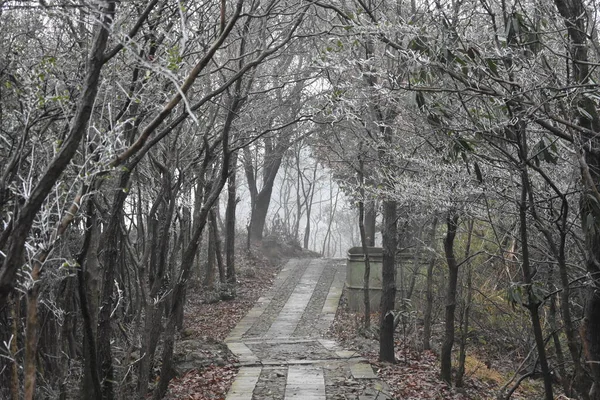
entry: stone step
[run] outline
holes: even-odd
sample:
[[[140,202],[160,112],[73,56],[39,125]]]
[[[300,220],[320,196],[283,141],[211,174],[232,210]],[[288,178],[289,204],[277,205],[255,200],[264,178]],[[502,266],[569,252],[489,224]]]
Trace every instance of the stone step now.
[[[284,400],[326,400],[324,375],[321,367],[309,366],[289,366]]]
[[[253,392],[256,385],[262,369],[262,367],[241,367],[227,395],[226,400],[252,400]]]

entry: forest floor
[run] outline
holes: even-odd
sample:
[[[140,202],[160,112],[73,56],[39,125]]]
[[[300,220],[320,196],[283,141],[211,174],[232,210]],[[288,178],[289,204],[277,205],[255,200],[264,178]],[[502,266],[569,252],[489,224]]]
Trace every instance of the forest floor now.
[[[237,295],[234,300],[211,302],[211,293],[206,293],[190,296],[187,306],[183,330],[177,347],[176,359],[180,367],[176,369],[178,376],[171,381],[166,399],[193,399],[197,400],[224,399],[238,371],[238,361],[229,351],[223,341],[235,326],[272,285],[285,260],[302,254],[296,249],[269,247],[265,249],[256,249],[251,253],[245,253],[237,259],[238,283]],[[371,362],[380,378],[388,384],[393,397],[399,399],[450,399],[455,400],[478,399],[497,399],[498,391],[510,376],[502,370],[488,367],[474,355],[468,356],[464,388],[451,388],[439,379],[439,358],[433,351],[418,351],[414,340],[405,334],[397,333],[396,337],[404,337],[396,340],[396,364],[381,363],[377,361],[378,342],[373,338],[367,338],[357,327],[361,326],[360,315],[348,312],[343,295],[342,300],[329,334],[347,349],[355,351]],[[525,381],[511,399],[521,400],[541,398],[541,383],[537,381]],[[378,319],[374,313],[372,320],[376,326]],[[189,360],[190,353],[195,360]],[[514,366],[506,366],[507,371]]]
[[[204,345],[194,351],[205,361],[205,365],[192,365],[188,368],[178,371],[178,376],[170,382],[169,389],[165,399],[192,399],[196,400],[213,399],[224,399],[227,392],[237,372],[236,366],[237,361],[224,344],[224,340],[227,335],[251,308],[258,299],[272,284],[275,277],[281,268],[281,264],[276,263],[249,254],[236,260],[238,271],[238,282],[236,296],[233,300],[212,302],[209,292],[202,295],[190,296],[186,306],[182,336],[179,341],[177,351],[181,350],[181,343],[185,341],[195,341]]]
[[[375,367],[378,376],[390,386],[392,396],[396,399],[419,400],[498,400],[499,391],[511,377],[516,366],[513,362],[494,360],[493,366],[483,361],[487,356],[484,349],[468,348],[464,384],[462,388],[450,387],[440,379],[440,366],[439,355],[434,351],[422,351],[421,332],[402,332],[401,323],[395,331],[395,364],[378,362],[379,343],[372,331],[366,336],[362,327],[363,313],[349,313],[344,295],[342,296],[336,317],[329,333],[346,349],[357,351]],[[530,400],[543,398],[543,386],[541,380],[524,380],[510,399],[514,400]],[[372,324],[376,326],[379,322],[379,313],[373,313],[371,317]],[[432,341],[433,349],[440,348],[441,343],[435,343],[436,337]],[[566,397],[559,397],[556,399],[566,399]],[[457,360],[453,360],[454,366]]]

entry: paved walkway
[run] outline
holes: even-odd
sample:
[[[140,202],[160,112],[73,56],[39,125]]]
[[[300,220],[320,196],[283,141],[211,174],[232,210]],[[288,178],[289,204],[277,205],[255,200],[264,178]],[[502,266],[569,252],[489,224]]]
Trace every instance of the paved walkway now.
[[[237,325],[226,340],[230,350],[239,358],[241,368],[225,400],[288,400],[292,399],[309,400],[339,400],[346,399],[361,400],[388,399],[384,393],[389,392],[376,377],[369,363],[353,352],[343,350],[335,341],[324,337],[335,316],[345,279],[345,262],[337,260],[311,259],[295,259],[287,263],[276,279],[269,293],[260,299],[254,307]]]

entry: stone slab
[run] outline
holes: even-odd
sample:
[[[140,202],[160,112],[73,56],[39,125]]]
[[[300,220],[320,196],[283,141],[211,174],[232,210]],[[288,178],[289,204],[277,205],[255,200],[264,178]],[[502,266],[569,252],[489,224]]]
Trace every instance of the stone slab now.
[[[289,367],[285,392],[284,400],[326,400],[325,389],[325,384],[323,371],[321,367],[309,366],[299,366],[295,365]]]
[[[323,270],[323,266],[321,262],[311,261],[305,271],[283,308],[265,335],[265,338],[292,336],[302,315],[308,304],[321,274]]]
[[[356,379],[375,379],[378,377],[374,373],[372,368],[370,364],[366,363],[356,363],[350,366],[352,376]]]
[[[227,342],[226,344],[231,352],[239,359],[240,363],[250,363],[257,362],[258,359],[253,353],[247,345],[241,342]]]
[[[337,344],[334,340],[328,339],[318,339],[318,341],[322,346],[328,350],[336,350],[338,349],[338,345]]]
[[[317,341],[321,341],[309,338],[303,339],[305,338],[287,337],[273,337],[275,338],[261,339],[253,338],[244,340],[244,343],[248,345],[257,344],[296,344],[309,343]]]
[[[233,329],[225,340],[225,342],[229,342],[240,341],[241,339],[262,315],[273,299],[273,293],[282,286],[296,267],[300,264],[300,260],[290,260],[284,267],[276,277],[271,290],[268,295],[260,297],[254,306]]]
[[[354,351],[344,350],[340,350],[335,352],[338,357],[343,359],[350,358],[358,357],[360,356],[358,352]]]
[[[324,305],[322,310],[322,314],[331,314],[335,315],[338,307],[340,298],[343,290],[345,277],[344,268],[338,265],[338,269],[332,283]]]
[[[253,391],[259,378],[262,368],[260,367],[241,367],[227,395],[226,400],[252,400]]]

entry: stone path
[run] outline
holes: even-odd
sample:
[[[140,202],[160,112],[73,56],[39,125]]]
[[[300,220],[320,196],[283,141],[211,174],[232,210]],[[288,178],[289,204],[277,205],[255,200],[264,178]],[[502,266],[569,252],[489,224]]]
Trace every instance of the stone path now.
[[[293,399],[308,400],[340,400],[345,399],[362,400],[389,399],[385,394],[389,392],[384,384],[377,379],[370,364],[353,352],[344,350],[335,341],[324,337],[335,316],[345,279],[345,262],[338,260],[310,259],[296,259],[287,263],[276,279],[272,288],[237,325],[226,340],[229,349],[240,359],[240,370],[225,400],[289,400]]]

